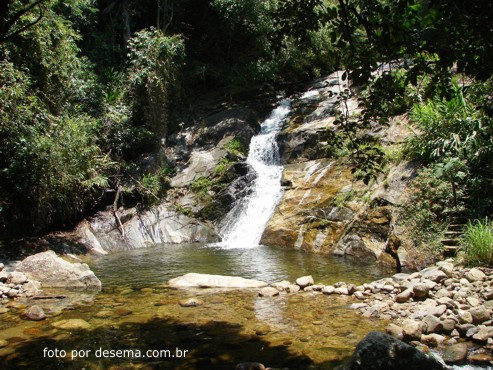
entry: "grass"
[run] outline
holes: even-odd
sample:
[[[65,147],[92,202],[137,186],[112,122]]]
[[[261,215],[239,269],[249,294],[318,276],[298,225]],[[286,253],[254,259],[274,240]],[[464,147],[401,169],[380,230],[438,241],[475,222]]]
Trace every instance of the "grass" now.
[[[243,157],[247,155],[247,151],[242,143],[239,139],[235,138],[230,141],[224,145],[224,149],[231,153],[236,155],[243,156]]]
[[[482,220],[477,220],[473,223],[469,222],[466,227],[464,236],[463,245],[465,256],[465,261],[468,265],[475,266],[493,266],[493,222],[486,219]]]

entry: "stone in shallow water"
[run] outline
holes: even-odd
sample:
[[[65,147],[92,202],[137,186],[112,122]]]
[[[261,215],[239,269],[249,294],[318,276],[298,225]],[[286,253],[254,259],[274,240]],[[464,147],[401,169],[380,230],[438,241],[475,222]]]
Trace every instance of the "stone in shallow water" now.
[[[169,285],[174,288],[235,288],[239,289],[248,288],[259,288],[266,287],[268,284],[262,281],[233,276],[214,275],[193,273],[188,273],[188,274],[169,280]]]
[[[0,348],[6,347],[9,343],[7,340],[0,339]]]
[[[259,296],[264,297],[271,297],[279,295],[279,291],[276,289],[272,287],[265,287],[259,290]]]
[[[297,293],[300,289],[301,288],[297,285],[291,284],[293,285],[291,285],[286,288],[286,292],[291,293]]]
[[[314,281],[312,276],[304,276],[297,279],[296,280],[296,284],[300,286],[301,289],[314,284]]]
[[[185,307],[194,307],[202,305],[203,303],[204,302],[199,299],[195,298],[190,298],[182,300],[179,303],[180,306]]]
[[[52,323],[52,326],[59,329],[70,330],[84,329],[88,329],[92,326],[89,323],[84,320],[80,319],[65,319],[67,320],[63,320],[57,321]]]
[[[113,314],[113,312],[108,310],[104,310],[97,312],[95,315],[96,318],[108,318],[112,316]]]
[[[46,316],[42,308],[37,305],[33,305],[27,309],[25,313],[26,317],[30,320],[37,321],[43,320],[47,317]]]
[[[457,364],[463,362],[466,358],[467,354],[467,350],[468,348],[466,343],[458,343],[448,347],[445,349],[443,356],[444,361],[448,364]]]
[[[291,285],[292,284],[288,281],[284,281],[286,280],[283,281],[274,283],[274,284],[271,285],[278,290],[281,291],[285,290],[287,287]]]

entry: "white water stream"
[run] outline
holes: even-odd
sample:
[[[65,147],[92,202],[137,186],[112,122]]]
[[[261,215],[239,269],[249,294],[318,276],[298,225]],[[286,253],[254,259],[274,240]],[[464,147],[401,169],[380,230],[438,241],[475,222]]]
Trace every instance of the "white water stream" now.
[[[278,107],[273,110],[271,114],[261,125],[261,130],[259,134],[253,137],[250,144],[247,162],[255,171],[257,176],[251,186],[251,191],[226,217],[224,225],[221,230],[222,240],[218,245],[223,248],[252,248],[258,246],[263,232],[282,195],[281,180],[283,168],[280,164],[279,152],[276,140],[278,134],[282,127],[284,122],[290,111],[290,100],[283,100]]]

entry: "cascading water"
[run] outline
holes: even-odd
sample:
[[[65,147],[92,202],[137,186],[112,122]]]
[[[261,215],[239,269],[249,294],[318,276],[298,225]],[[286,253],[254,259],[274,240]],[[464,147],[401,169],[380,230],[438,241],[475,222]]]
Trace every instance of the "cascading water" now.
[[[218,245],[224,248],[250,248],[258,246],[263,232],[282,194],[281,179],[283,168],[280,164],[279,152],[276,140],[277,135],[290,111],[290,100],[283,100],[280,104],[262,124],[260,133],[252,138],[249,149],[247,162],[255,171],[257,176],[252,185],[250,194],[241,201],[228,215],[221,231],[223,241]]]

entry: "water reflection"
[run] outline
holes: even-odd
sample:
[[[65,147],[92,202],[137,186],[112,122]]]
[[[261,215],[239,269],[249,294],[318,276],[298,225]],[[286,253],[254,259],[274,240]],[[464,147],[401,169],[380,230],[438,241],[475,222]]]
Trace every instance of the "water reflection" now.
[[[355,283],[361,283],[373,280],[387,275],[391,272],[378,266],[373,262],[365,264],[358,260],[305,253],[298,251],[273,247],[261,246],[251,249],[226,249],[198,244],[184,244],[182,245],[160,245],[149,248],[122,252],[100,257],[89,263],[96,274],[103,282],[104,287],[119,286],[127,286],[140,289],[144,287],[165,283],[172,278],[190,272],[240,276],[262,280],[270,283],[282,280],[294,281],[297,277],[309,274],[313,276],[315,281],[328,284],[343,281]]]

